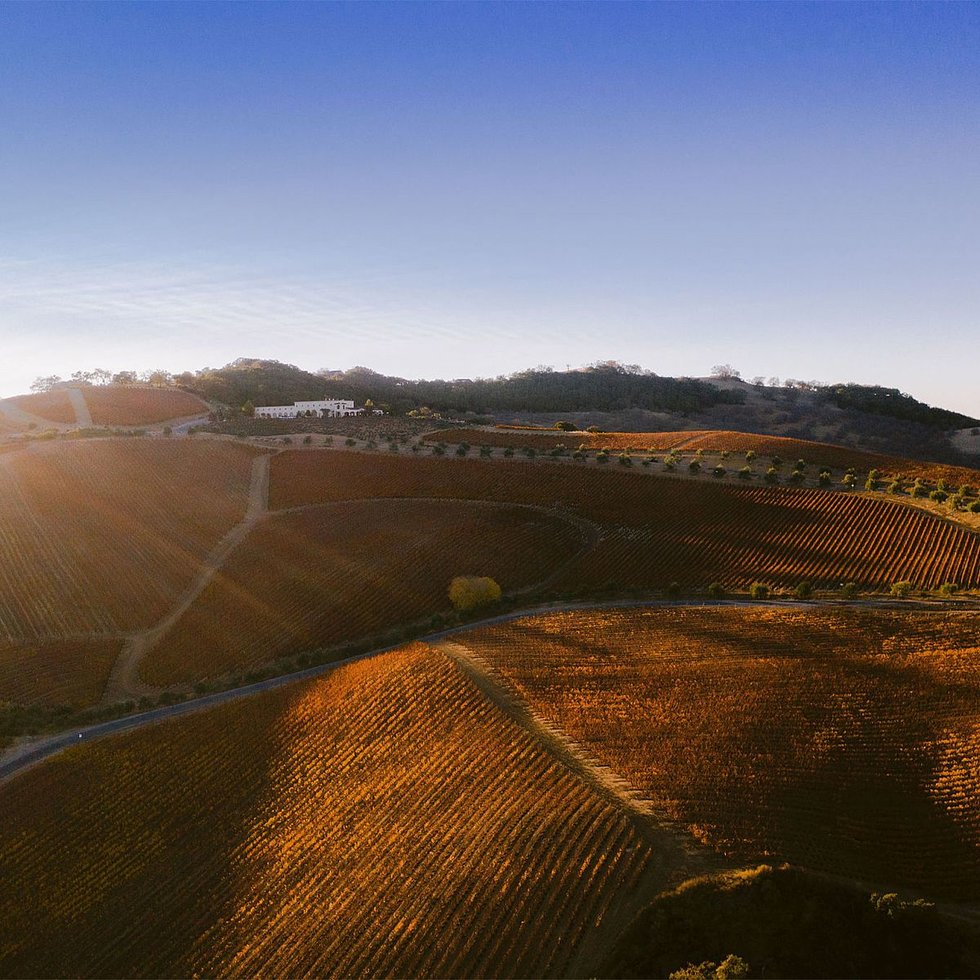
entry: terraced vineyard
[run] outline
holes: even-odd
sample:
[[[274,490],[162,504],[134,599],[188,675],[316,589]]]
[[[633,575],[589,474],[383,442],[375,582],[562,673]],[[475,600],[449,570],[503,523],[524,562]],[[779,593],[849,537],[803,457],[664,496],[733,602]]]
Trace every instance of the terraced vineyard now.
[[[209,406],[196,396],[176,388],[153,388],[118,386],[92,386],[81,389],[94,424],[113,426],[137,426],[158,423],[181,417],[206,414]]]
[[[481,695],[452,662],[419,645],[343,668],[331,676],[69,752],[5,785],[0,842],[0,973],[7,976],[529,976],[594,975],[596,960],[635,912],[637,899],[668,882],[671,869],[655,865],[650,847],[621,812],[572,774]]]
[[[367,497],[416,497],[506,501],[559,508],[594,522],[602,531],[598,544],[565,572],[556,587],[572,590],[614,583],[626,588],[659,589],[674,581],[686,586],[703,586],[715,580],[736,588],[760,579],[776,586],[792,586],[803,580],[836,588],[846,580],[877,589],[905,579],[928,589],[952,581],[967,589],[980,587],[980,537],[961,527],[889,501],[809,489],[720,485],[687,480],[651,479],[628,472],[541,466],[520,462],[498,465],[481,461],[306,451],[282,453],[272,460],[271,506],[280,508]]]
[[[230,443],[179,443],[128,439],[38,444],[28,450],[0,455],[0,638],[27,641],[117,633],[145,626],[159,618],[198,571],[202,558],[244,514],[255,449]]]
[[[508,592],[543,580],[582,550],[589,541],[582,530],[554,513],[516,506],[448,501],[383,500],[336,504],[280,515],[264,522],[249,537],[146,662],[142,673],[148,682],[162,686],[248,669],[280,656],[371,636],[450,608],[446,589],[453,576],[464,574],[490,575]]]
[[[540,716],[555,724],[707,844],[744,859],[776,858],[860,880],[915,887],[935,896],[976,902],[980,891],[980,614],[900,613],[882,611],[664,608],[560,613],[472,631],[455,639],[491,664]]]

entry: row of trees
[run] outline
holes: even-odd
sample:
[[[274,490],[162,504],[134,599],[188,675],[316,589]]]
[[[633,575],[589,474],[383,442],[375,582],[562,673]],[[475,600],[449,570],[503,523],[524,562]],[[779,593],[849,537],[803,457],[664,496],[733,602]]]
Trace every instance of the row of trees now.
[[[121,371],[113,373],[100,367],[89,371],[75,371],[66,380],[58,375],[38,376],[29,388],[34,393],[43,393],[57,388],[93,385],[100,386],[112,384],[117,385],[126,385],[147,384],[157,386],[168,386],[176,383],[176,378],[171,373],[161,369],[140,372],[132,371]],[[193,375],[187,376],[193,381]]]

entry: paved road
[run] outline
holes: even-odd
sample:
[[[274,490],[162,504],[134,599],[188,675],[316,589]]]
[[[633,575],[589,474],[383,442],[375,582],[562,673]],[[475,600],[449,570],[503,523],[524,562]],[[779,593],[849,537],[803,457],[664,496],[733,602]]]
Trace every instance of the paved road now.
[[[44,737],[29,743],[23,743],[0,763],[0,783],[71,746],[101,739],[281,687],[287,684],[328,673],[346,664],[382,654],[405,644],[396,643],[341,660],[308,668],[255,683],[79,729]],[[722,599],[698,601],[655,599],[637,599],[600,602],[560,603],[517,610],[428,634],[418,638],[416,642],[435,643],[472,630],[532,616],[542,616],[564,611],[622,608],[695,607],[748,607],[805,609],[846,606],[862,608],[894,608],[907,611],[929,609],[936,611],[936,607],[908,601],[870,600],[848,603],[837,600],[808,602],[779,600],[761,602],[756,600]],[[976,606],[963,607],[962,611],[976,611]]]

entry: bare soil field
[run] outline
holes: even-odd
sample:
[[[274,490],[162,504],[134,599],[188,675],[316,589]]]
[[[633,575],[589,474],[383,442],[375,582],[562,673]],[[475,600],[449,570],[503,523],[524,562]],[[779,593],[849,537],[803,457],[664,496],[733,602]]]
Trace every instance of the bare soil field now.
[[[575,740],[705,843],[742,860],[777,859],[860,880],[915,888],[933,896],[975,902],[980,894],[980,616],[847,610],[668,608],[575,612],[522,620],[461,634],[455,640],[492,665],[534,712]]]

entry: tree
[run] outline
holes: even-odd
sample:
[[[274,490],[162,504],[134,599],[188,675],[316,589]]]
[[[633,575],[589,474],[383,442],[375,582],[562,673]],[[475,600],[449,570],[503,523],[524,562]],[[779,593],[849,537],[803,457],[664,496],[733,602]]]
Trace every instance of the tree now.
[[[717,365],[713,366],[711,370],[711,377],[724,380],[737,379],[741,379],[740,371],[735,369],[731,365],[727,364]]]
[[[809,599],[812,594],[812,585],[807,581],[802,581],[794,588],[794,593],[797,598],[803,600]]]
[[[907,580],[893,583],[890,589],[890,594],[898,598],[906,598],[911,592],[913,588],[913,584]]]
[[[41,393],[49,391],[62,381],[61,377],[57,375],[50,375],[52,376],[39,377],[31,384],[30,389],[33,393]]]
[[[254,417],[255,413],[255,405],[249,400],[242,405],[241,411],[243,415],[247,417]]]
[[[764,583],[756,581],[752,583],[749,590],[750,596],[754,599],[766,599],[769,594],[769,587]]]
[[[133,371],[120,371],[113,375],[111,380],[113,384],[122,385],[132,385],[137,383],[137,374]]]
[[[448,591],[449,599],[457,610],[465,612],[484,605],[494,604],[500,601],[502,594],[500,586],[490,577],[465,576],[457,576],[452,579]]]
[[[554,423],[554,428],[563,431],[575,431],[575,424],[566,420],[560,420]]]

